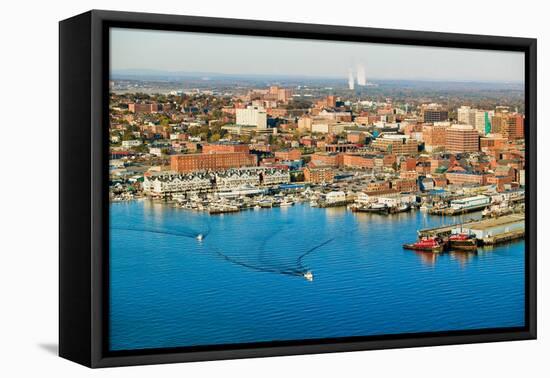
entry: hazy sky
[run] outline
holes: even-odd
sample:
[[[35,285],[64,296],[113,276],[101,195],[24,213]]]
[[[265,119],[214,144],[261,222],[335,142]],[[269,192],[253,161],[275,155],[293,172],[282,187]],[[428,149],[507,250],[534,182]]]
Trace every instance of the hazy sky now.
[[[238,36],[182,32],[123,29],[115,28],[111,30],[111,70],[144,69],[167,71],[218,73],[235,74],[265,74],[331,77],[347,77],[348,70],[362,64],[366,70],[367,79],[410,79],[429,80],[522,82],[524,78],[524,54],[519,52],[509,52],[395,45],[260,37]]]

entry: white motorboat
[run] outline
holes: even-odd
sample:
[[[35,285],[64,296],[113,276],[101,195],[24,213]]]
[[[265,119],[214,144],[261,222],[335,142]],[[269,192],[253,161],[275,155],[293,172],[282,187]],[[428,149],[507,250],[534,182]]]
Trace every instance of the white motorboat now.
[[[289,207],[294,205],[294,202],[290,200],[285,200],[287,199],[283,200],[280,204],[280,207]]]

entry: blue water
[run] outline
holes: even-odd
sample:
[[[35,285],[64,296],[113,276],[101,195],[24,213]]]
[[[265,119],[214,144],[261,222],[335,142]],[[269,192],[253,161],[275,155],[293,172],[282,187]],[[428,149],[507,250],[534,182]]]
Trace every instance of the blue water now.
[[[146,201],[111,204],[110,276],[110,349],[120,350],[322,338],[524,326],[524,242],[518,242],[480,251],[476,254],[452,253],[438,255],[402,250],[402,244],[416,239],[416,229],[453,222],[459,219],[434,217],[418,212],[387,216],[353,213],[343,208],[322,209],[299,205],[289,208],[261,209],[217,216],[188,211]],[[308,269],[314,274],[314,282],[309,282],[301,276]],[[202,242],[195,239],[198,232],[206,236]]]

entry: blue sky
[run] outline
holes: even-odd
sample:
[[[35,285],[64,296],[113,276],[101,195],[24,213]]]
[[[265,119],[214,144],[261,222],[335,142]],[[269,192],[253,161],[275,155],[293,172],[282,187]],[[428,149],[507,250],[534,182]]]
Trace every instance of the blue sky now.
[[[349,69],[361,64],[365,67],[367,79],[399,79],[422,80],[473,81],[522,82],[524,77],[524,53],[516,52],[413,46],[277,38],[221,35],[183,32],[141,30],[113,28],[111,32],[111,70],[141,69],[177,72],[201,72],[231,74],[288,75],[325,77],[329,78],[346,77]]]

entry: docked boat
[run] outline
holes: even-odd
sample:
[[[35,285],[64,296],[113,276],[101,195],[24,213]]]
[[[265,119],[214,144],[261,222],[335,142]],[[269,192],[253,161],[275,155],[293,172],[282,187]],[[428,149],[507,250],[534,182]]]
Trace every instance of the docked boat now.
[[[389,213],[389,209],[387,205],[383,204],[376,203],[369,206],[359,206],[353,207],[350,209],[354,212],[365,212],[376,213],[387,214]]]
[[[411,206],[410,204],[400,204],[400,205],[393,207],[392,206],[389,210],[389,213],[394,214],[399,213],[406,212],[410,211],[412,207]]]
[[[290,207],[294,205],[294,202],[286,199],[280,202],[280,207]]]
[[[414,243],[408,244],[404,244],[403,247],[405,249],[419,251],[424,251],[438,253],[444,251],[444,245],[440,239],[433,237],[426,237]]]
[[[463,233],[455,234],[448,237],[449,247],[454,250],[473,251],[477,251],[477,241],[475,236]]]
[[[238,212],[241,210],[236,206],[221,206],[219,207],[213,207],[209,209],[209,214],[212,215],[217,215],[227,213],[233,213]]]
[[[273,201],[269,200],[262,200],[258,202],[258,205],[262,208],[269,208],[273,207]]]

